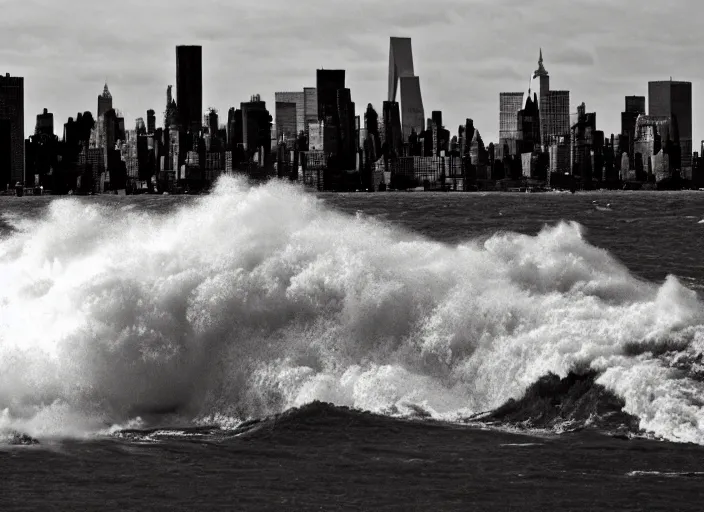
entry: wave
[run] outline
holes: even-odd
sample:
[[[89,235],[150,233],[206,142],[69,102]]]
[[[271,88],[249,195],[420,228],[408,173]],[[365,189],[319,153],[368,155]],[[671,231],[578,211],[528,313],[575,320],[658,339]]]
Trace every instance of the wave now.
[[[531,385],[550,372],[563,379],[576,367],[599,373],[595,382],[621,398],[625,412],[640,419],[639,427],[668,440],[704,443],[701,360],[704,346],[704,309],[696,294],[671,276],[661,285],[640,280],[606,251],[586,243],[582,226],[568,221],[545,228],[535,237],[506,232],[456,245],[438,243],[374,219],[348,216],[327,208],[321,200],[283,182],[251,187],[239,179],[223,178],[212,192],[166,214],[69,199],[53,200],[40,218],[7,219],[14,229],[0,241],[0,429],[26,431],[30,436],[81,435],[102,432],[114,425],[160,421],[235,424],[245,419],[273,414],[317,400],[389,415],[423,415],[455,421],[520,398]]]

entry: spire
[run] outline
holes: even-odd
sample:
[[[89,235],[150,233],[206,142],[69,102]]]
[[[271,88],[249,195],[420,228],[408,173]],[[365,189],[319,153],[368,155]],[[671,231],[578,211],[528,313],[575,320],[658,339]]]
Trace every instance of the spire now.
[[[106,80],[102,96],[105,98],[112,98],[111,93],[110,93],[108,88],[107,79]]]
[[[543,61],[542,48],[540,48],[539,58],[538,65],[538,69],[534,72],[533,77],[534,78],[538,77],[539,76],[548,76],[548,73],[544,66]]]

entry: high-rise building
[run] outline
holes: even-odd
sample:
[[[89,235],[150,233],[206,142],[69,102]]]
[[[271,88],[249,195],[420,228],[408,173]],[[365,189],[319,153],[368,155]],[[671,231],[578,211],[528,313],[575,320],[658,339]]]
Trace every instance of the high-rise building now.
[[[324,121],[328,123],[330,117],[335,125],[337,124],[337,91],[345,88],[345,70],[331,70],[322,69],[317,70],[316,79],[318,120]]]
[[[692,82],[670,81],[651,81],[648,85],[649,96],[648,107],[648,116],[665,117],[671,118],[671,124],[680,140],[672,140],[680,143],[681,155],[680,170],[685,177],[691,176],[692,158]]]
[[[540,114],[541,140],[542,147],[548,147],[557,139],[570,134],[570,98],[569,91],[554,91],[550,89],[550,79],[548,71],[544,68],[543,57],[541,48],[538,64],[538,68],[534,73],[532,78],[539,80],[539,86],[538,105]]]
[[[54,118],[53,113],[48,112],[48,109],[44,108],[43,113],[36,115],[35,135],[45,135],[54,136]]]
[[[499,95],[500,103],[499,107],[500,115],[500,119],[499,136],[500,140],[516,140],[518,129],[518,112],[524,107],[524,93],[520,92],[503,92]]]
[[[645,96],[625,96],[625,110],[621,115],[621,143],[624,144],[624,150],[626,150],[629,156],[629,165],[631,168],[634,164],[634,144],[636,129],[636,123],[639,115],[646,115],[645,104]]]
[[[304,127],[303,129],[307,134],[309,123],[318,121],[318,106],[317,87],[307,87],[303,89],[304,97]]]
[[[631,113],[646,114],[646,100],[644,96],[625,96],[625,112]]]
[[[11,77],[8,72],[4,77],[0,75],[0,189],[5,190],[9,184],[14,186],[16,182],[25,182],[25,175],[24,106],[24,77]]]
[[[392,101],[384,101],[382,106],[383,134],[383,141],[387,148],[389,156],[400,156],[401,149],[403,142],[403,137],[399,106],[398,102]]]
[[[391,37],[390,41],[388,89],[388,101],[395,102],[400,84],[401,118],[403,135],[407,139],[414,130],[417,134],[423,130],[425,118],[419,80],[414,71],[411,38]]]
[[[180,124],[184,130],[196,133],[200,132],[203,109],[202,86],[202,46],[176,46],[176,71],[177,105]]]
[[[253,95],[250,102],[245,102],[241,103],[242,132],[242,141],[244,148],[247,152],[249,158],[256,152],[263,148],[264,153],[268,155],[271,149],[271,130],[272,118],[269,112],[266,108],[266,103],[262,101],[259,95]]]
[[[275,110],[276,138],[277,142],[285,141],[292,144],[296,139],[299,131],[297,122],[298,112],[298,104],[291,102],[286,102],[277,100],[275,104]]]
[[[285,103],[294,104],[295,108],[295,125],[292,131],[297,135],[300,131],[305,131],[305,94],[304,90],[299,92],[275,92],[275,100],[276,104],[281,103]],[[278,119],[278,114],[275,114],[275,123],[277,126],[277,132],[280,131],[279,127],[280,123]]]
[[[105,113],[113,107],[113,99],[111,94],[108,88],[108,84],[105,83],[103,92],[98,97],[97,118],[101,118]]]
[[[154,134],[156,130],[156,121],[155,114],[154,110],[150,109],[147,112],[147,133],[152,134]]]

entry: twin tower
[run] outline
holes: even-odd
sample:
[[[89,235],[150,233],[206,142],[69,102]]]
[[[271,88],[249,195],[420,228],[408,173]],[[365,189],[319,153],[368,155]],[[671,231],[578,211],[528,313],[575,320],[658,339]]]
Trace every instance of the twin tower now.
[[[390,43],[389,68],[388,101],[395,103],[400,84],[401,118],[403,135],[406,140],[414,129],[416,133],[421,133],[425,127],[425,117],[420,88],[419,77],[415,76],[413,62],[411,39],[407,38],[391,37]]]

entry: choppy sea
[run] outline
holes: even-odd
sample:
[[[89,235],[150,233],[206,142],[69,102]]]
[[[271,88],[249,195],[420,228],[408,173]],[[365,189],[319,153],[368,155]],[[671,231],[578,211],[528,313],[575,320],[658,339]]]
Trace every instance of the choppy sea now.
[[[699,491],[704,481],[704,266],[704,192],[602,192],[567,194],[434,193],[314,194],[283,182],[256,186],[227,177],[207,196],[0,197],[0,509],[18,510],[701,510]]]

